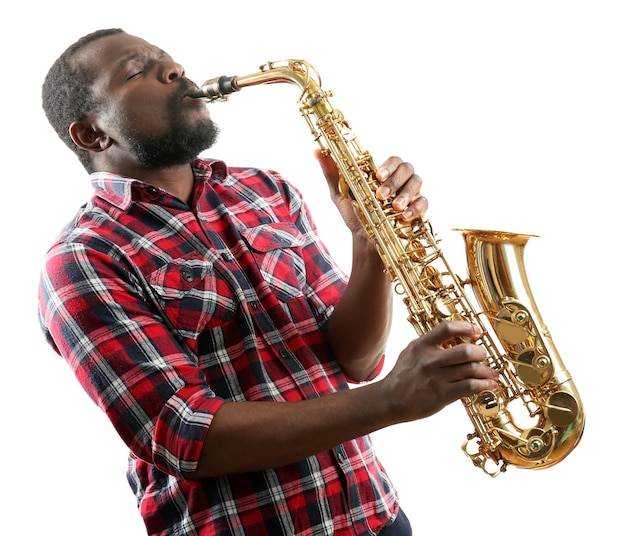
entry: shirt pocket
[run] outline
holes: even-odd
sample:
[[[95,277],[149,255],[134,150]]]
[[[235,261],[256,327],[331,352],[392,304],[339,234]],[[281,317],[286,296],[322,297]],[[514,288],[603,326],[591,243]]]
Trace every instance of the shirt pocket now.
[[[244,228],[240,230],[241,235],[251,251],[257,265],[265,281],[279,300],[286,302],[292,299],[301,297],[306,284],[306,270],[302,252],[306,239],[296,226],[288,222],[274,222],[251,228]]]
[[[235,315],[237,307],[233,292],[225,281],[215,272],[213,263],[205,259],[191,258],[183,258],[173,260],[147,276],[147,280],[154,291],[162,309],[176,328],[187,331],[196,332],[185,334],[193,337],[198,333],[216,324],[230,319]]]

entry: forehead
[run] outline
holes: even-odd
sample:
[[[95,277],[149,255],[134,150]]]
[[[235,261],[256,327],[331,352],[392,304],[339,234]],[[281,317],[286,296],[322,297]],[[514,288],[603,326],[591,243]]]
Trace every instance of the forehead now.
[[[81,48],[74,56],[74,60],[79,65],[86,68],[96,75],[108,73],[120,68],[127,62],[134,58],[144,55],[150,56],[157,55],[161,56],[166,54],[161,49],[138,37],[123,33],[118,33],[97,39]]]

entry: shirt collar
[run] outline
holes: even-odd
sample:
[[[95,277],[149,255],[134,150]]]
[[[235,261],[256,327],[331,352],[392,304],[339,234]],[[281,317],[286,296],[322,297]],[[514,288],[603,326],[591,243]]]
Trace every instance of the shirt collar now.
[[[90,175],[91,183],[96,195],[121,210],[126,211],[132,203],[137,201],[150,202],[156,202],[159,198],[163,198],[168,193],[163,190],[141,180],[108,172],[95,172]],[[227,175],[227,165],[221,160],[209,160],[198,158],[191,163],[196,181],[221,180]]]

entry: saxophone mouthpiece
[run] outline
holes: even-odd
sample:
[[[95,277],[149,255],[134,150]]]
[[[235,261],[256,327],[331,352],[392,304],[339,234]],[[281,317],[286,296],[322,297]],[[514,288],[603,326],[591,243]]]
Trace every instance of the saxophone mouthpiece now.
[[[210,101],[224,99],[229,95],[240,90],[236,83],[237,76],[221,76],[205,81],[197,91],[191,94],[192,97],[197,98],[206,98]]]

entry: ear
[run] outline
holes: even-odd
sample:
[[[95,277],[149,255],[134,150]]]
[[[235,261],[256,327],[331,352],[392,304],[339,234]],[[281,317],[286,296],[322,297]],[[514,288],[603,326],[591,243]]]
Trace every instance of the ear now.
[[[69,128],[69,134],[75,144],[82,149],[94,152],[101,152],[108,148],[112,143],[112,139],[93,125],[89,123],[81,121],[73,121]]]

